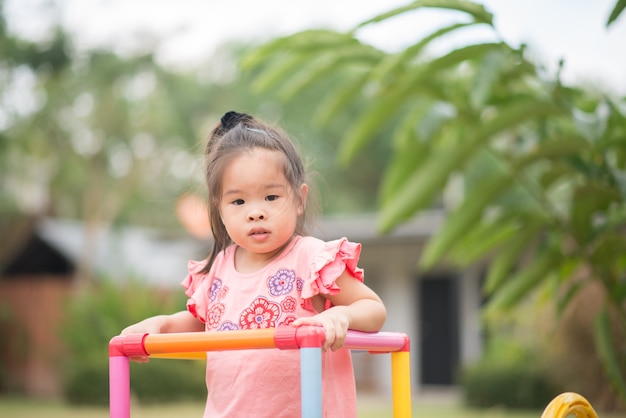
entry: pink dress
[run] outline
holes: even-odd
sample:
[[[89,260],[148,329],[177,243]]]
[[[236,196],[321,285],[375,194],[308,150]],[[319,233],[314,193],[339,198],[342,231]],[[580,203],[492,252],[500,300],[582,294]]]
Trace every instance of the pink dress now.
[[[363,271],[357,267],[361,246],[343,239],[327,242],[311,237],[298,237],[293,239],[278,257],[259,271],[248,274],[239,273],[234,266],[235,244],[229,247],[217,257],[209,273],[201,273],[204,262],[189,261],[189,275],[182,283],[189,298],[187,305],[188,310],[206,324],[206,332],[227,330],[267,328],[288,325],[297,318],[316,314],[310,299],[317,294],[330,295],[340,291],[335,282],[345,269],[357,280],[363,281]],[[207,353],[206,382],[208,393],[204,417],[292,418],[301,416],[299,350],[260,349],[255,350],[216,351]],[[350,351],[343,349],[335,352],[327,351],[322,356],[323,404],[323,417],[357,417],[355,384]]]

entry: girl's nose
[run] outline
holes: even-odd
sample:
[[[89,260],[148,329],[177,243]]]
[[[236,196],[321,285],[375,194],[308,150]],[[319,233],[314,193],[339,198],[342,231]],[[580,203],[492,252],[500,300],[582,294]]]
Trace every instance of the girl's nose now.
[[[253,221],[264,220],[265,218],[265,214],[260,210],[257,209],[252,211],[248,214],[248,217],[249,221]]]

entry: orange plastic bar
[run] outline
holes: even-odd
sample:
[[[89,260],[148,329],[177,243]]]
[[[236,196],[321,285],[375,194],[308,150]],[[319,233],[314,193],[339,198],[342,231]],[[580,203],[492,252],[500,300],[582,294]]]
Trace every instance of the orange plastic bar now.
[[[274,336],[275,332],[275,328],[266,328],[268,329],[250,330],[238,330],[208,333],[204,332],[171,333],[167,334],[149,334],[145,336],[144,345],[145,351],[150,355],[154,355],[172,353],[188,353],[227,350],[272,348],[276,347]]]

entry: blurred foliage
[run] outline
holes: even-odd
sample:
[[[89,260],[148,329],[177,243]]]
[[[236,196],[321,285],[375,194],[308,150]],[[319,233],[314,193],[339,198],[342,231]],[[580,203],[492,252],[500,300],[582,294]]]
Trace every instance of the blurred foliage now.
[[[343,135],[344,119],[318,129],[310,119],[311,107],[332,84],[326,82],[320,89],[299,95],[293,105],[285,106],[278,100],[279,92],[252,93],[251,83],[257,72],[242,72],[237,61],[250,48],[235,43],[222,45],[198,70],[172,70],[159,65],[152,53],[124,56],[102,49],[79,50],[71,37],[59,25],[49,32],[47,39],[29,41],[7,31],[0,3],[0,184],[0,216],[7,217],[17,213],[34,217],[49,216],[83,220],[85,227],[85,244],[77,262],[78,276],[89,280],[98,243],[97,229],[111,225],[132,224],[180,232],[181,227],[174,213],[175,203],[180,196],[189,192],[204,195],[203,155],[205,138],[224,112],[233,109],[250,113],[280,124],[295,137],[313,173],[311,182],[321,197],[321,206],[328,212],[362,212],[375,210],[375,190],[379,185],[384,164],[391,151],[389,144],[376,141],[355,159],[360,170],[339,167],[334,164],[335,145]],[[63,7],[63,3],[51,2],[41,7]],[[332,178],[332,189],[322,180]],[[346,111],[341,118],[350,118],[352,112]]]
[[[461,379],[461,386],[463,391],[464,401],[469,407],[484,408],[501,407],[513,409],[535,409],[539,410],[544,407],[558,394],[567,391],[562,388],[556,389],[550,381],[547,370],[539,368],[535,357],[530,357],[508,362],[495,362],[491,359],[485,358],[465,370]]]
[[[126,326],[150,316],[177,312],[184,308],[185,298],[183,293],[163,291],[152,288],[135,280],[130,280],[121,286],[103,277],[96,285],[76,296],[69,302],[65,322],[59,332],[70,354],[64,367],[66,371],[64,394],[67,400],[75,404],[109,404],[108,377],[109,369],[108,358],[108,344],[113,335],[117,335]],[[138,364],[131,364],[132,386],[132,395],[140,401],[145,403],[195,400],[201,401],[206,398],[204,362],[184,360],[152,360],[149,367]]]
[[[329,212],[369,211],[375,208],[374,191],[380,181],[380,174],[390,147],[384,144],[374,144],[358,159],[361,169],[357,172],[334,165],[335,144],[343,134],[343,123],[337,123],[320,130],[310,122],[311,103],[319,99],[321,90],[300,95],[293,106],[284,106],[277,99],[277,91],[256,95],[251,92],[250,80],[256,73],[241,73],[236,63],[246,48],[235,44],[225,45],[198,70],[173,71],[160,66],[151,54],[123,57],[106,50],[77,51],[68,36],[58,27],[47,42],[27,42],[5,32],[0,37],[0,179],[2,190],[0,198],[0,214],[16,212],[83,219],[89,224],[131,223],[164,228],[180,227],[172,215],[174,201],[185,192],[202,192],[204,139],[224,112],[231,109],[248,112],[281,124],[294,136],[313,170],[333,180],[333,189],[320,184],[324,205]]]
[[[378,195],[380,207],[379,229],[386,233],[421,211],[441,203],[448,214],[442,229],[430,240],[420,257],[419,268],[429,270],[446,261],[462,268],[483,261],[487,266],[484,290],[489,301],[485,311],[487,321],[514,307],[532,291],[540,287],[549,289],[556,309],[560,314],[574,295],[591,282],[602,283],[606,297],[595,324],[597,352],[616,391],[626,403],[626,168],[626,97],[562,84],[558,74],[550,74],[527,58],[524,45],[516,49],[498,38],[491,13],[478,3],[458,0],[418,0],[372,18],[344,33],[327,30],[308,30],[270,41],[244,57],[243,68],[260,72],[254,85],[261,91],[279,89],[286,100],[315,87],[330,74],[343,74],[343,78],[334,76],[335,83],[318,105],[314,118],[323,126],[358,105],[339,146],[338,163],[348,165],[383,131],[393,148]],[[359,29],[430,8],[444,9],[460,18],[446,27],[439,28],[397,53],[384,52],[358,40]],[[486,28],[493,33],[494,42],[472,42],[440,52],[430,46],[476,27]],[[623,8],[623,1],[619,1],[607,24],[612,24]]]
[[[571,384],[556,377],[551,357],[546,352],[554,336],[537,325],[537,318],[544,318],[537,307],[538,301],[528,301],[519,307],[516,314],[502,315],[492,324],[481,359],[475,363],[466,365],[460,370],[459,383],[462,389],[464,401],[468,406],[481,408],[502,407],[509,409],[542,409],[559,393],[572,391]]]

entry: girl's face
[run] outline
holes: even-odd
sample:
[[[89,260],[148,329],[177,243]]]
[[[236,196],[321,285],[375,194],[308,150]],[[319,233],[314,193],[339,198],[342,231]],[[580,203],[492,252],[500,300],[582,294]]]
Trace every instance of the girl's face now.
[[[297,222],[297,217],[303,214],[305,200],[308,186],[304,183],[297,192],[293,190],[283,173],[284,155],[278,151],[269,150],[262,148],[255,148],[234,158],[225,168],[222,179],[222,193],[220,197],[219,208],[222,221],[230,237],[239,247],[236,258],[236,263],[265,263],[277,255],[293,236]]]

